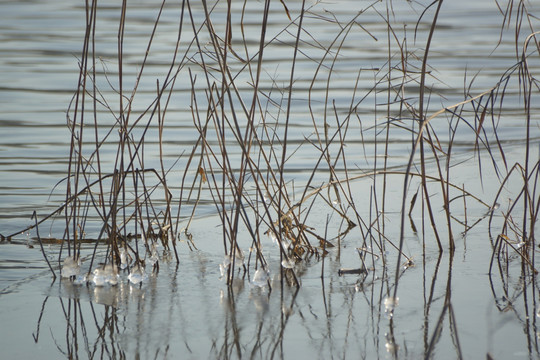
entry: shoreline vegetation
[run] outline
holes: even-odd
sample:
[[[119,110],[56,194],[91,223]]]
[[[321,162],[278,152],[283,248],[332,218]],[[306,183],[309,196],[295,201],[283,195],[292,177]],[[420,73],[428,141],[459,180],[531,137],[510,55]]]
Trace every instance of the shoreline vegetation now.
[[[159,247],[169,254],[170,261],[180,262],[179,252],[196,250],[198,240],[191,232],[199,217],[211,214],[219,219],[222,237],[214,240],[216,251],[224,252],[221,275],[230,287],[238,276],[272,292],[269,253],[280,258],[280,289],[301,287],[301,276],[296,271],[297,264],[315,261],[323,267],[328,253],[355,252],[358,262],[352,266],[341,266],[339,276],[358,276],[360,285],[376,271],[390,279],[383,305],[391,317],[398,304],[401,276],[418,261],[425,261],[427,248],[446,256],[451,270],[456,242],[481,222],[488,222],[490,244],[489,277],[498,277],[506,290],[517,277],[536,289],[538,243],[534,237],[539,214],[538,105],[540,102],[538,16],[530,12],[528,1],[498,1],[494,2],[501,16],[499,43],[491,44],[494,52],[502,43],[503,37],[514,36],[513,64],[506,72],[492,76],[493,83],[476,85],[478,75],[464,71],[461,97],[448,95],[431,58],[444,44],[436,43],[447,0],[424,3],[387,1],[362,2],[363,8],[354,14],[332,13],[332,6],[304,1],[162,1],[155,13],[155,23],[139,25],[136,6],[125,2],[118,6],[117,29],[101,28],[100,7],[96,1],[86,1],[86,27],[78,62],[81,74],[66,116],[70,134],[69,162],[65,177],[56,186],[65,190],[65,202],[52,213],[40,217],[34,211],[33,222],[23,233],[34,232],[52,274],[79,284],[116,285],[124,272],[133,285],[145,281],[145,270],[158,273],[160,268]],[[524,153],[520,162],[508,162],[508,145],[501,130],[507,122],[519,122]],[[476,162],[477,173],[470,177],[476,183],[454,183],[453,176],[464,162]],[[64,221],[64,233],[49,238],[40,237],[39,228],[49,221]],[[421,237],[424,259],[416,259],[407,251],[406,237],[411,233]],[[81,245],[95,244],[92,258],[81,270]],[[452,324],[451,277],[449,276],[443,312],[447,312]],[[58,258],[50,263],[44,243],[59,244]],[[396,8],[406,6],[416,18],[405,25]],[[486,196],[479,191],[484,183],[497,183],[497,192]],[[332,26],[336,33],[320,37],[316,25]],[[437,340],[435,328],[424,353],[428,359]],[[189,144],[175,139],[175,133],[187,132],[192,140]],[[400,224],[388,223],[387,214],[399,213]],[[458,358],[462,357],[457,330],[454,339]],[[2,235],[2,242],[16,238],[21,233]],[[387,55],[376,63],[369,52]],[[161,31],[173,23],[178,33]],[[275,247],[263,247],[262,242],[271,239]],[[516,189],[511,202],[506,200],[507,193]],[[288,175],[301,169],[301,178]],[[288,61],[275,61],[278,53]],[[312,161],[301,163],[308,153]]]

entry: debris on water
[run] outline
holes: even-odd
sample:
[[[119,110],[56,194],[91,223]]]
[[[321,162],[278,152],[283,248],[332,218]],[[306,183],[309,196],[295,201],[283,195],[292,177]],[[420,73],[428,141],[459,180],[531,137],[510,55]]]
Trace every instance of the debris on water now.
[[[81,263],[80,258],[76,261],[74,257],[70,256],[69,256],[64,259],[61,271],[61,277],[66,278],[79,275]]]
[[[132,268],[130,274],[128,275],[128,279],[132,284],[137,285],[146,280],[147,279],[147,275],[146,274],[141,267],[142,266],[134,266],[136,267]]]
[[[384,301],[385,311],[391,318],[393,315],[394,310],[399,304],[399,297],[386,297]]]
[[[261,267],[255,273],[252,282],[253,285],[260,287],[262,287],[266,286],[269,278],[269,274],[266,270]]]
[[[346,274],[362,274],[367,272],[368,271],[364,268],[346,269],[343,268],[338,270],[338,275],[341,276],[345,275]]]
[[[402,265],[403,269],[404,270],[406,270],[407,269],[415,266],[414,260],[411,258],[410,258]]]

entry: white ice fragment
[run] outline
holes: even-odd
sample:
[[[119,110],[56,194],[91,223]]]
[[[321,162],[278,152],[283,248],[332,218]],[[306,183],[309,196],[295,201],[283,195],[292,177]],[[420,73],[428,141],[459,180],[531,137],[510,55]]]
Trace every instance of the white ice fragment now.
[[[63,264],[61,271],[61,277],[66,278],[79,275],[80,271],[80,267],[81,263],[80,258],[76,261],[74,257],[69,256],[64,259]]]
[[[234,252],[235,260],[235,266],[237,267],[241,267],[244,265],[244,261],[245,257],[243,251],[238,249],[237,248]]]
[[[77,275],[74,280],[73,283],[77,285],[82,285],[86,284],[88,280],[86,274],[82,275]]]
[[[219,264],[220,272],[220,276],[222,277],[226,274],[228,267],[227,265],[227,267],[222,263]]]
[[[132,270],[128,276],[128,279],[131,283],[136,285],[147,279],[147,276],[141,268],[140,266],[135,266]]]
[[[106,264],[108,265],[98,267],[94,270],[92,274],[91,279],[95,286],[99,286],[112,285],[114,286],[118,284],[119,277],[117,268],[111,264]]]
[[[159,261],[159,257],[157,249],[155,245],[156,244],[152,244],[151,249],[151,255],[148,261],[151,266],[152,266],[158,262]]]
[[[123,270],[127,268],[128,264],[128,254],[125,248],[120,248],[119,252],[120,254],[120,262],[121,260],[120,269],[122,269]]]
[[[229,255],[225,255],[222,263],[219,264],[220,272],[222,278],[227,272],[229,268],[231,263],[231,259]]]
[[[294,259],[287,257],[282,260],[281,264],[284,268],[291,269],[294,267],[295,263]]]
[[[277,244],[277,237],[275,233],[271,230],[270,231],[269,229],[268,234],[271,239],[273,243]]]
[[[99,268],[94,269],[93,274],[91,280],[94,284],[96,286],[102,286],[106,285],[107,281],[106,282],[105,270],[101,267],[97,267]]]
[[[252,282],[252,284],[259,287],[263,287],[267,285],[267,282],[269,278],[269,275],[267,271],[262,268],[259,268],[255,273]]]
[[[399,298],[397,297],[388,297],[384,299],[385,312],[391,316],[393,316],[393,312],[395,308],[399,305]]]
[[[104,268],[104,275],[106,283],[107,283],[114,286],[118,284],[118,281],[119,277],[117,267],[111,264],[107,264]]]
[[[223,264],[222,262],[224,268],[226,269],[230,266],[231,262],[231,259],[229,255],[225,255],[223,260]]]

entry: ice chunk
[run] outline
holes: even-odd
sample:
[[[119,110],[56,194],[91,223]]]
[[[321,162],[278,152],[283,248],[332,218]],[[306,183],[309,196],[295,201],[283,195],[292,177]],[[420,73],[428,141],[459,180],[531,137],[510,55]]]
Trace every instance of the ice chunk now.
[[[120,254],[120,260],[121,264],[120,265],[120,269],[126,269],[128,265],[128,254],[126,249],[124,248],[120,248],[119,252]]]
[[[91,279],[95,286],[103,286],[107,284],[105,273],[105,270],[101,267],[97,267],[99,268],[94,269]]]
[[[135,266],[131,271],[129,275],[128,274],[128,279],[131,283],[136,285],[139,284],[147,279],[147,275],[145,274],[143,269],[139,266]]]
[[[88,281],[88,279],[86,274],[82,275],[77,275],[74,280],[73,283],[77,285],[83,285],[87,283]]]
[[[267,282],[269,278],[269,274],[268,273],[265,269],[261,268],[259,268],[255,273],[252,282],[252,284],[259,287],[263,287],[267,285]]]
[[[287,257],[282,260],[281,264],[284,268],[291,269],[294,267],[295,263],[294,259],[292,259],[288,257]]]
[[[80,271],[80,267],[81,263],[80,258],[76,261],[74,257],[70,256],[64,259],[61,271],[61,277],[66,278],[79,275]]]
[[[111,264],[107,264],[104,268],[104,275],[106,283],[107,283],[114,286],[118,284],[119,274],[118,276],[118,271],[117,267]]]
[[[95,286],[99,286],[112,285],[114,286],[118,284],[119,275],[116,266],[110,264],[106,264],[108,265],[98,267],[94,270],[92,274],[91,279]]]
[[[149,265],[153,266],[154,265],[159,261],[159,257],[157,249],[155,244],[153,243],[151,247],[151,252],[150,257],[148,260]]]

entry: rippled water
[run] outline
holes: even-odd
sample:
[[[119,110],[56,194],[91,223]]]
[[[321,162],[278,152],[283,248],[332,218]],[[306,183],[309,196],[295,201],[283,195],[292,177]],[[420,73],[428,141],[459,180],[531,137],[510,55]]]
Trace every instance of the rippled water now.
[[[67,281],[50,282],[50,274],[32,230],[0,243],[0,346],[4,358],[25,358],[37,353],[46,358],[318,358],[422,358],[433,341],[435,358],[458,358],[460,348],[465,358],[536,358],[540,356],[536,321],[538,293],[534,280],[528,288],[487,277],[492,250],[484,207],[470,202],[467,209],[470,223],[481,220],[475,230],[458,239],[455,258],[440,257],[433,243],[429,242],[424,256],[422,235],[407,228],[405,251],[413,256],[416,266],[408,268],[401,277],[399,301],[394,318],[385,313],[384,300],[393,287],[393,275],[376,269],[366,279],[356,274],[339,275],[339,269],[357,267],[361,233],[349,235],[340,252],[331,251],[324,266],[315,259],[296,269],[303,284],[299,291],[279,284],[279,255],[269,256],[272,291],[252,285],[253,273],[238,279],[229,289],[220,277],[219,265],[223,260],[220,226],[211,200],[200,204],[203,215],[191,230],[199,250],[191,252],[185,243],[179,244],[180,264],[177,268],[171,255],[159,248],[162,261],[159,275],[152,274],[141,287],[129,284],[125,273],[118,287],[77,286]],[[0,2],[0,234],[16,234],[32,223],[33,210],[41,217],[57,209],[63,202],[70,141],[68,114],[73,119],[71,102],[77,87],[85,20],[84,2],[49,1]],[[353,102],[359,120],[351,121],[347,143],[348,165],[360,173],[381,166],[380,157],[385,136],[377,127],[386,117],[387,30],[385,2],[340,1],[314,4],[304,22],[303,44],[295,74],[289,141],[290,146],[302,145],[287,162],[287,177],[300,184],[305,182],[320,154],[304,142],[313,135],[313,120],[321,127],[325,118],[335,128],[335,113],[343,120]],[[444,2],[430,53],[431,75],[427,84],[435,89],[429,104],[430,113],[463,100],[466,90],[473,96],[493,87],[517,61],[513,21],[501,30],[503,18],[494,1],[459,1]],[[291,26],[281,3],[275,0],[271,8],[264,68],[261,87],[276,103],[285,103],[295,27]],[[134,117],[142,114],[155,98],[156,80],[165,78],[175,45],[180,9],[178,2],[167,2],[133,106]],[[198,134],[192,125],[190,103],[192,92],[188,70],[180,72],[167,114],[164,148],[166,167],[186,164],[180,153],[190,150]],[[462,126],[454,142],[454,183],[464,185],[490,205],[500,184],[485,153],[474,156],[475,134]],[[124,55],[124,79],[126,88],[133,86],[160,3],[140,0],[128,2]],[[98,13],[96,40],[99,69],[100,89],[112,108],[119,106],[112,87],[117,87],[117,35],[120,6],[102,4]],[[513,78],[506,88],[504,103],[505,114],[496,126],[508,163],[523,162],[525,125],[520,84]],[[419,67],[432,12],[427,13],[414,31],[420,12],[407,1],[393,1],[390,15],[398,40],[407,39],[410,66]],[[411,132],[394,129],[390,134],[388,167],[403,170],[411,147]],[[244,30],[250,53],[258,47],[259,27],[263,2],[250,0],[245,6]],[[399,237],[399,203],[389,200],[385,236],[395,243]],[[362,216],[369,217],[371,182],[354,182],[354,190]],[[180,48],[194,57],[184,62],[183,69],[189,68],[198,76],[195,88],[204,89],[204,77],[195,63],[197,54],[185,40]],[[240,61],[230,63],[232,71],[238,74],[239,91],[250,92],[249,76]],[[441,144],[448,144],[448,118],[441,116],[431,122]],[[534,157],[539,137],[540,104],[534,103],[531,116]],[[40,228],[42,237],[62,237],[63,222],[60,218]],[[147,167],[158,167],[157,139],[147,136]],[[225,6],[220,3],[212,13],[216,33],[224,33]],[[103,165],[111,172],[116,150],[113,142],[103,147]],[[401,199],[402,179],[390,178],[388,199]],[[351,27],[341,47],[334,42],[347,23],[361,10],[357,23]],[[112,122],[112,116],[102,107],[97,114],[104,132]],[[335,110],[325,106],[328,66],[334,66],[327,98],[335,100]],[[55,266],[60,246],[54,240],[44,246]],[[205,19],[200,2],[191,3],[196,24]],[[300,1],[285,1],[294,20],[299,12]],[[233,17],[239,22],[244,3],[233,1]],[[330,54],[310,90],[320,60],[331,46]],[[519,193],[519,182],[511,182],[506,187],[511,197]],[[316,185],[329,179],[328,169],[316,173]],[[94,244],[84,244],[83,254],[86,266]],[[533,74],[540,70],[538,59],[532,56],[529,66]],[[243,44],[239,36],[232,41],[241,57]],[[419,87],[411,82],[404,89],[414,95]],[[495,218],[500,220],[507,204],[503,203]],[[437,209],[437,220],[444,224],[443,210]],[[538,4],[528,4],[532,12],[538,15]],[[228,155],[234,160],[240,154],[238,149]],[[399,55],[393,54],[392,63],[400,63]],[[451,308],[444,304],[451,291]],[[97,232],[96,225],[89,225],[86,231]],[[271,239],[264,239],[267,249],[273,246]],[[527,33],[520,34],[520,47]],[[494,161],[502,168],[500,155]],[[200,42],[209,41],[202,32]],[[338,61],[331,62],[339,49]],[[463,217],[463,209],[454,212]]]

